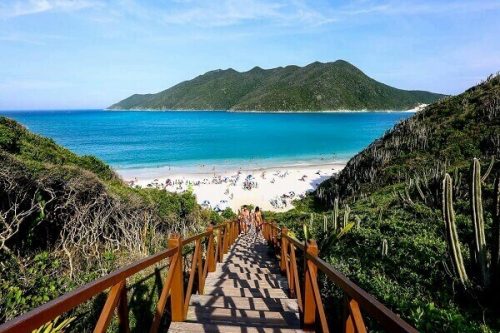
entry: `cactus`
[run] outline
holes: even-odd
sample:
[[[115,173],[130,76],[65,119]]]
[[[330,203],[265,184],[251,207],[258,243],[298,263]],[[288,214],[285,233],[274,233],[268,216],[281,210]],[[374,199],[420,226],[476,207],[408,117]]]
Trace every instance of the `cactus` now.
[[[386,239],[383,239],[382,244],[381,251],[382,257],[387,256],[388,252],[388,243]]]
[[[493,229],[492,261],[491,265],[492,267],[492,275],[493,279],[496,283],[500,283],[500,177],[496,177],[494,184],[494,200]]]
[[[468,278],[464,264],[457,232],[456,230],[455,215],[453,207],[453,184],[450,175],[446,172],[443,182],[443,195],[442,202],[443,219],[445,223],[445,228],[448,245],[452,259],[453,266],[463,286],[466,287],[468,283]]]
[[[311,238],[311,237],[308,226],[304,222],[303,226],[304,238],[306,242]]]
[[[333,220],[334,230],[337,230],[338,219],[339,201],[338,196],[336,199],[335,197],[333,212],[333,217],[332,215]]]
[[[481,179],[480,164],[478,159],[474,158],[472,166],[472,175],[471,194],[470,196],[471,200],[472,218],[474,227],[475,243],[475,256],[481,272],[481,276],[483,281],[483,285],[487,285],[488,280],[487,265],[486,244],[484,226],[484,221],[481,188]]]
[[[399,190],[397,193],[397,194],[402,202],[406,205],[413,206],[414,204],[414,203],[410,196],[408,187],[405,187],[405,190],[400,192]]]
[[[490,164],[486,172],[485,173],[481,178],[481,182],[483,182],[484,183],[487,178],[492,170],[495,162],[495,158],[496,157],[492,156]]]
[[[485,178],[481,178],[481,173],[479,160],[475,158],[471,166],[472,178],[470,187],[471,215],[474,228],[474,254],[475,262],[480,271],[481,286],[485,288],[490,288],[493,293],[498,292],[500,285],[500,188],[498,176],[495,178],[493,194],[494,205],[492,232],[491,256],[488,255],[486,243],[483,210],[481,187],[482,182]],[[447,238],[449,245],[453,262],[460,279],[465,286],[468,280],[460,253],[459,243],[455,225],[455,218],[453,209],[452,194],[453,191],[451,178],[447,173],[443,182],[443,217],[445,222]],[[487,172],[489,173],[493,167],[490,165]]]
[[[426,203],[426,197],[420,186],[420,179],[417,177],[415,181],[415,186],[423,202]]]
[[[323,215],[323,227],[325,234],[328,230],[328,219],[326,215]]]
[[[349,205],[346,204],[344,208],[344,215],[343,219],[342,228],[345,228],[347,226],[349,218],[349,215],[351,210],[349,206]]]
[[[359,230],[360,228],[361,218],[357,215],[355,215],[356,225],[356,229]]]

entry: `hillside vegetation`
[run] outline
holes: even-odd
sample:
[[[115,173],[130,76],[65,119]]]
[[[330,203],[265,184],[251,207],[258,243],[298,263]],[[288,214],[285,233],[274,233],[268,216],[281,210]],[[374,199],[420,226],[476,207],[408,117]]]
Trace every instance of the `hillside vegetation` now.
[[[281,67],[265,70],[258,67],[246,72],[238,72],[232,69],[211,71],[188,81],[183,82],[156,94],[133,95],[109,107],[111,109],[147,109],[174,110],[178,109],[201,110],[229,110],[292,111],[347,110],[403,110],[410,109],[422,103],[427,104],[442,98],[443,95],[422,91],[408,91],[394,88],[376,81],[346,61],[339,60],[331,63],[314,62],[304,67],[293,66]]]
[[[423,332],[500,332],[500,307],[498,295],[500,291],[500,194],[498,185],[500,177],[500,76],[494,76],[457,96],[447,98],[429,106],[409,119],[403,121],[350,160],[345,168],[336,176],[324,182],[312,195],[297,204],[297,208],[284,214],[268,214],[279,222],[292,228],[299,237],[303,237],[302,224],[309,226],[313,237],[319,241],[320,254],[349,277]],[[333,322],[341,322],[339,317],[341,300],[339,290],[328,283],[323,283],[322,292],[330,301]],[[448,188],[446,199],[443,195],[445,173],[449,173],[452,186]],[[353,228],[339,240],[338,231],[346,227]],[[457,237],[449,238],[455,228]],[[482,241],[478,235],[482,229],[484,236]],[[464,271],[468,280],[460,277]],[[447,207],[447,213],[443,215],[443,207]],[[451,206],[454,213],[450,216]]]
[[[205,229],[209,222],[217,222],[223,219],[212,211],[200,209],[191,193],[175,194],[160,190],[131,188],[118,177],[109,166],[92,156],[79,156],[58,145],[52,140],[33,134],[14,121],[0,116],[0,323],[19,315],[133,260],[156,252],[165,248],[169,233],[176,232],[187,234]],[[96,315],[93,311],[100,307],[88,304],[77,313],[79,325],[85,325],[87,319]],[[83,331],[85,326],[74,326],[74,331]]]

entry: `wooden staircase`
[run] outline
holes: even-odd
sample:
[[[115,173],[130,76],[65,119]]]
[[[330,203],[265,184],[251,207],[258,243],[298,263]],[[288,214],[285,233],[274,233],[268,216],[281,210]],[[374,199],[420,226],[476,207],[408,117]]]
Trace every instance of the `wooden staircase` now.
[[[5,323],[0,325],[0,333],[29,333],[57,317],[65,314],[107,290],[107,297],[94,329],[95,333],[106,332],[115,314],[118,320],[118,331],[126,333],[130,332],[129,308],[130,278],[145,269],[168,260],[168,268],[163,277],[163,284],[150,327],[134,327],[135,331],[155,333],[166,330],[162,323],[171,321],[169,332],[227,332],[231,333],[302,332],[301,327],[308,331],[318,329],[325,333],[333,330],[348,333],[364,333],[368,332],[363,316],[367,315],[388,333],[417,333],[417,330],[318,256],[318,248],[315,240],[300,241],[289,234],[286,227],[281,228],[274,223],[264,222],[262,233],[251,232],[239,237],[239,221],[230,221],[214,226],[209,226],[206,231],[184,239],[175,233],[169,237],[167,249],[130,264],[80,287]],[[343,314],[344,319],[329,326],[318,281],[318,272],[343,291],[345,300]],[[194,246],[187,282],[184,275],[183,246]],[[296,254],[299,250],[302,254],[299,260]],[[275,256],[279,252],[279,266]],[[288,294],[298,299],[288,298]],[[282,277],[280,270],[286,273]]]
[[[208,274],[205,282],[204,295],[192,295],[186,321],[182,322],[172,322],[168,332],[243,332],[247,333],[258,332],[301,332],[298,307],[296,299],[289,299],[285,291],[288,287],[286,278],[281,275],[279,269],[277,261],[269,255],[270,249],[261,234],[257,234],[251,231],[247,234],[239,237],[225,256],[223,263],[218,263],[216,271]]]

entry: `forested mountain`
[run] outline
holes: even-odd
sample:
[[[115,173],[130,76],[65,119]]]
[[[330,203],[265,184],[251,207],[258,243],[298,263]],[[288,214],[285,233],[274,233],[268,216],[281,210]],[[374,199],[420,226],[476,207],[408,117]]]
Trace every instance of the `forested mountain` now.
[[[413,108],[420,104],[428,104],[440,99],[443,95],[422,91],[408,91],[395,88],[376,81],[351,64],[342,60],[326,63],[315,62],[303,67],[295,66],[280,67],[267,70],[257,67],[245,72],[239,72],[232,69],[210,71],[191,80],[183,82],[156,94],[133,95],[109,107],[110,109],[209,110],[247,110],[270,111],[306,111],[339,110],[404,110]]]

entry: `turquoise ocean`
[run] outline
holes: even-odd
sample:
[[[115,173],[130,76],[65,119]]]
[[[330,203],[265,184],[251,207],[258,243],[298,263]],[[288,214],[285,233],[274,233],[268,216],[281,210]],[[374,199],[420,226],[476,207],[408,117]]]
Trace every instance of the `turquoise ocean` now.
[[[413,114],[406,112],[357,112],[313,113],[271,113],[194,111],[190,112],[151,111],[62,110],[50,111],[0,111],[1,115],[15,119],[34,132],[52,138],[56,142],[79,154],[89,154],[97,156],[118,170],[166,168],[195,168],[201,165],[223,167],[259,167],[300,164],[314,161],[326,163],[346,161],[400,121]]]

